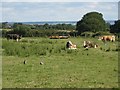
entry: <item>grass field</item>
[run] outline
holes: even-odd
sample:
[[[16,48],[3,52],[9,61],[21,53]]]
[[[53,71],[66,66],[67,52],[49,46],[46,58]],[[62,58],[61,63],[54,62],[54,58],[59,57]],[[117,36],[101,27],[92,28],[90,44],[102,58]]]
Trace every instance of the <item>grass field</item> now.
[[[2,75],[2,87],[5,88],[57,88],[117,88],[118,86],[118,53],[117,48],[118,50],[117,43],[119,42],[107,42],[106,45],[101,41],[96,40],[98,39],[92,38],[85,38],[77,37],[79,38],[59,39],[54,39],[42,38],[38,37],[40,38],[24,38],[19,42],[11,41],[13,40],[7,41],[6,39],[2,39],[2,49],[3,53],[2,58],[2,66],[3,70]],[[99,48],[91,48],[87,50],[82,47],[83,43],[84,40],[88,40],[97,42],[100,45],[101,49]],[[77,45],[77,50],[66,50],[65,45],[68,40],[70,40],[75,44]],[[23,64],[24,60],[26,60],[26,64]],[[43,62],[43,65],[40,64],[40,62]]]

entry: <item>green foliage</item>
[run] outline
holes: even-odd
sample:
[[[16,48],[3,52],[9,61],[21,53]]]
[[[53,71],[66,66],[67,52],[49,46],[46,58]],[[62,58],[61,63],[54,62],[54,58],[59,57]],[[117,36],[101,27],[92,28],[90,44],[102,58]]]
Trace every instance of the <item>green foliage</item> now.
[[[62,24],[50,25],[46,23],[47,24],[41,25],[28,25],[20,23],[14,23],[13,26],[13,30],[9,31],[6,32],[9,33],[15,33],[23,36],[24,37],[47,37],[53,35],[68,35],[68,34],[72,36],[72,35],[76,36],[75,35],[73,31],[71,33],[71,30],[75,30],[75,26],[70,24]]]
[[[5,37],[7,33],[7,30],[0,30],[1,34],[2,32],[2,37]]]
[[[50,25],[46,23],[47,24],[41,25],[34,25],[34,29],[41,30],[75,30],[75,26],[70,24],[62,24]]]
[[[81,36],[87,37],[91,37],[95,34],[91,32],[84,32],[80,34],[82,35]]]
[[[106,32],[100,31],[95,33],[91,32],[86,32],[88,31],[81,33],[81,36],[88,37],[97,37],[103,35],[111,35],[113,34],[107,31]]]
[[[2,37],[2,30],[0,30],[0,37]]]
[[[110,30],[111,33],[115,33],[116,34],[120,33],[120,20],[115,21],[115,24],[113,25],[111,25]]]
[[[27,25],[25,25],[21,23],[14,23],[13,27],[13,31],[9,32],[12,33],[14,33],[19,34],[23,36],[27,36],[28,34],[31,35],[31,31],[30,33],[31,28]]]
[[[5,29],[9,28],[8,22],[3,22],[2,24],[2,28]]]
[[[77,22],[76,29],[78,32],[78,34],[80,34],[87,31],[88,32],[93,32],[94,33],[100,31],[105,31],[109,30],[109,28],[104,19],[103,20],[103,15],[101,13],[95,12],[91,12],[89,13],[88,13],[85,15],[83,17],[80,21]]]
[[[2,23],[0,23],[0,29],[2,29]]]

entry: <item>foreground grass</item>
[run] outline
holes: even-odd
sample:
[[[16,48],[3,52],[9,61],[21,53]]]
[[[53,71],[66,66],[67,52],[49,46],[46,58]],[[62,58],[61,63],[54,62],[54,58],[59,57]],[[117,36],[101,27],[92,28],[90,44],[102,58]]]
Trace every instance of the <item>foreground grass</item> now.
[[[70,40],[77,44],[78,48],[77,50],[64,50],[56,53],[57,49],[53,48],[55,52],[51,52],[50,54],[40,55],[38,56],[34,55],[26,57],[16,56],[9,56],[3,55],[3,82],[3,88],[8,88],[6,87],[13,88],[17,87],[26,88],[36,88],[34,87],[41,88],[113,88],[118,87],[118,52],[111,50],[107,52],[103,49],[107,49],[108,45],[113,49],[116,48],[113,44],[114,43],[110,43],[106,46],[105,46],[100,42],[95,39],[91,39],[89,40],[96,41],[102,45],[103,50],[98,49],[100,48],[94,49],[90,48],[92,49],[85,50],[85,49],[81,47],[82,45],[83,40],[87,40],[83,38],[70,38],[69,40]],[[58,49],[59,48],[63,45],[65,45],[65,42],[68,41],[68,40],[52,40],[52,44],[54,45],[58,45]],[[38,45],[41,40],[47,40],[45,39],[39,39],[39,43],[37,40]],[[23,64],[24,60],[27,60],[26,64]],[[45,64],[41,65],[40,66],[40,62],[42,62]],[[45,44],[46,42],[42,43]]]

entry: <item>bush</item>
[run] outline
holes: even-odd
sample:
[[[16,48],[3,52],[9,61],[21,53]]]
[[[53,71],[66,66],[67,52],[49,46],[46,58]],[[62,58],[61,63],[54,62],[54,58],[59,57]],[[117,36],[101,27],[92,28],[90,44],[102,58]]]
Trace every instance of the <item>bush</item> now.
[[[91,37],[95,34],[92,32],[84,32],[80,34],[82,35],[81,36],[87,37]]]
[[[89,32],[85,32],[81,33],[81,36],[88,37],[97,37],[103,35],[113,35],[109,32],[104,32],[100,31],[102,32],[95,32],[97,33]]]

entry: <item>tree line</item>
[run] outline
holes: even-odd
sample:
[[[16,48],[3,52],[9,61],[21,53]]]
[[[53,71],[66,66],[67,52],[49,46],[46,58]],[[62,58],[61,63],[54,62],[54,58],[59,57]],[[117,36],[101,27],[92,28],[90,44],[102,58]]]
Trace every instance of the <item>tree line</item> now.
[[[2,29],[3,28],[2,32],[2,36],[5,36],[7,34],[19,34],[23,36],[24,37],[46,37],[52,35],[67,35],[69,34],[73,36],[72,34],[77,33],[74,31],[76,26],[71,24],[60,24],[52,25],[45,23],[47,24],[42,25],[34,24],[36,25],[31,25],[20,23],[13,23],[15,24],[11,25],[11,27],[7,24],[9,23],[3,23]],[[12,29],[9,31],[5,30],[7,29]]]

